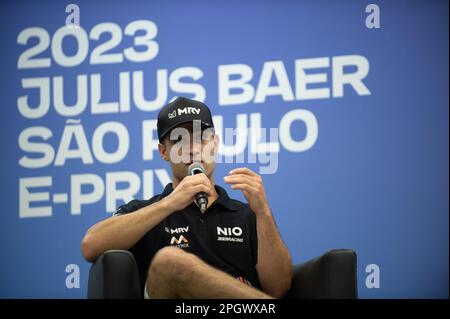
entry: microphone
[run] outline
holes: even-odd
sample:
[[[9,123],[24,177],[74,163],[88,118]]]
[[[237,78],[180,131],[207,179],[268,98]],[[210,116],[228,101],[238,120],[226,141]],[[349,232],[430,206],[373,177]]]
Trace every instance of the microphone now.
[[[208,202],[208,198],[206,193],[204,192],[200,192],[195,195],[195,198],[196,202],[200,209],[201,213],[204,213],[206,210]],[[202,164],[198,162],[193,162],[195,163],[190,164],[188,168],[187,173],[189,175],[194,175],[206,172]]]

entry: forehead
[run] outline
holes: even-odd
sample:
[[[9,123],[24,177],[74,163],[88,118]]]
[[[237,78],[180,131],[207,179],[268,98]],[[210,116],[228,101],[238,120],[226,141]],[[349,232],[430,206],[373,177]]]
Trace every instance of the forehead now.
[[[214,135],[214,129],[212,128],[206,127],[203,125],[200,126],[202,130],[194,132],[193,131],[194,126],[197,129],[199,127],[197,124],[193,125],[193,123],[191,122],[187,122],[179,125],[172,129],[168,134],[166,138],[166,139],[171,140],[171,135],[173,140],[174,139],[181,137],[179,136],[190,136],[192,137],[197,136],[201,136],[201,138],[209,139],[210,136]]]
[[[181,124],[175,128],[184,128],[190,131],[191,133],[193,129],[193,124],[192,122],[189,122]]]

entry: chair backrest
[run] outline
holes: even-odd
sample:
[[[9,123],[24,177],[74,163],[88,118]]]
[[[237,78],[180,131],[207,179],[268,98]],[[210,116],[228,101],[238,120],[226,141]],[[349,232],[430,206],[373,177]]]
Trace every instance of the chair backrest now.
[[[328,298],[347,299],[355,299],[358,297],[357,288],[357,255],[353,250],[347,249],[335,249],[326,253],[321,256],[296,266],[290,290],[284,298],[295,298],[318,299]]]
[[[89,275],[88,290],[87,299],[113,299],[117,298],[124,299],[139,299],[143,298],[143,290],[140,289],[139,274],[135,258],[131,252],[124,250],[109,250],[100,256],[91,267]]]

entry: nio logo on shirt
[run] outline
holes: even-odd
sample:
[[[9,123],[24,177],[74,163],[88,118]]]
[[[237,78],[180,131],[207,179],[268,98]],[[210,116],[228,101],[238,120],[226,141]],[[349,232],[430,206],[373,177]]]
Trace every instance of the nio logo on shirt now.
[[[178,238],[175,236],[172,237],[170,243],[172,246],[176,246],[179,248],[185,248],[189,247],[189,242],[187,238],[185,236],[181,235]]]
[[[224,241],[243,242],[243,238],[239,236],[243,234],[242,228],[240,227],[217,227],[217,240],[220,241]]]

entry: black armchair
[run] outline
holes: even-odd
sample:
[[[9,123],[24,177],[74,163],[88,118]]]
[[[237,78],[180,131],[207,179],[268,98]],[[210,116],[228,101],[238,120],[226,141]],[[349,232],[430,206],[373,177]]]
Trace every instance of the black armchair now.
[[[340,249],[330,251],[316,258],[302,264],[296,265],[290,289],[284,298],[302,298],[309,299],[326,298],[353,299],[357,298],[357,280],[356,273],[357,257],[355,251]],[[91,267],[89,275],[87,298],[92,299],[112,299],[116,298],[127,299],[142,299],[143,295],[139,283],[139,272],[133,255],[127,250],[109,250],[100,256]]]

